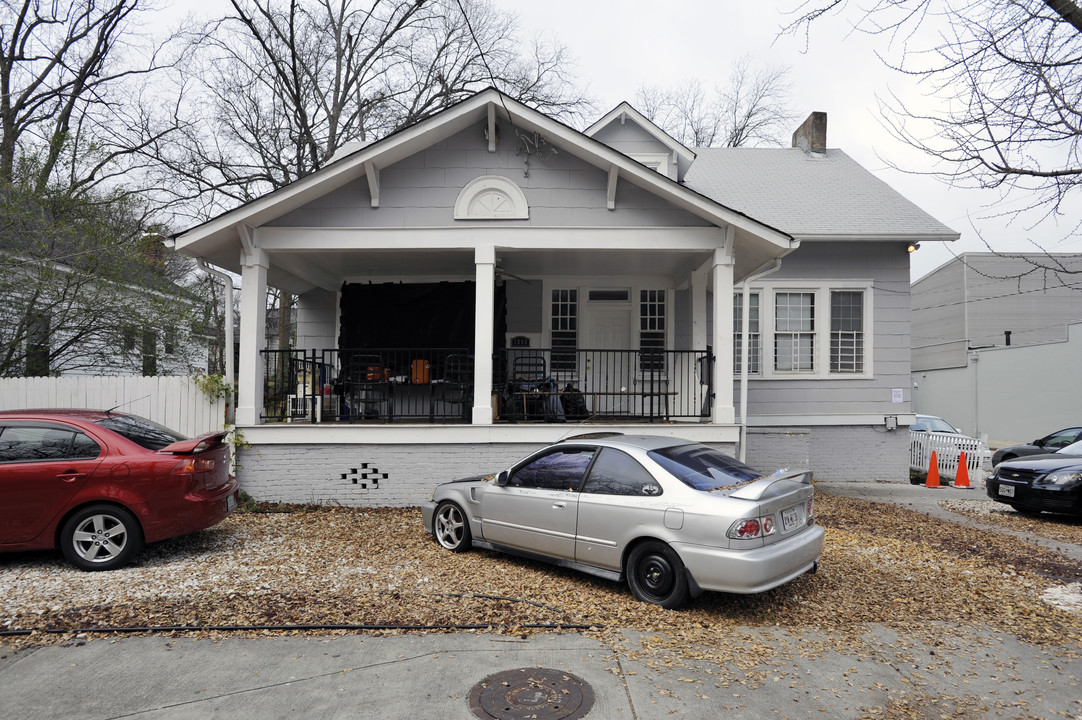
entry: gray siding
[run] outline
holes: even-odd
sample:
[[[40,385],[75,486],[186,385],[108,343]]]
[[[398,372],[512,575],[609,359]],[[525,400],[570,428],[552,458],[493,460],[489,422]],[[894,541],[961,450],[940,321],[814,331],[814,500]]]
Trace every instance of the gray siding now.
[[[818,378],[750,381],[748,411],[750,425],[762,424],[757,416],[783,415],[832,416],[850,414],[895,415],[910,411],[910,343],[908,258],[896,243],[848,242],[806,243],[794,253],[786,257],[779,272],[769,276],[770,280],[793,279],[814,281],[825,280],[875,280],[870,299],[873,304],[873,331],[871,360],[874,374],[872,378]],[[891,402],[894,388],[903,388],[905,403],[898,404]],[[763,363],[771,362],[771,348],[763,347]],[[738,404],[738,383],[734,383],[734,401]]]
[[[1054,273],[1040,269],[1025,259],[986,253],[966,253],[913,284],[912,290],[913,354],[913,371],[965,367],[969,349],[1006,346],[1005,331],[1011,331],[1011,346],[1022,346],[1065,340],[1067,324],[1082,320],[1082,295],[1076,287],[1066,287]],[[1063,264],[1067,274],[1063,276],[1069,283],[1082,272],[1082,255],[1034,256],[1035,262],[1045,265]]]
[[[600,129],[592,136],[597,140],[624,154],[668,153],[670,149],[658,140],[650,133],[633,121],[629,120],[625,123],[613,122]]]
[[[380,171],[380,208],[371,208],[367,179],[356,180],[268,224],[283,227],[444,227],[464,223],[453,219],[454,204],[462,187],[477,177],[490,174],[507,177],[522,189],[530,209],[528,220],[501,220],[506,226],[573,227],[662,227],[709,226],[705,221],[675,207],[661,199],[624,181],[617,184],[616,210],[607,210],[607,173],[562,151],[544,159],[531,155],[528,166],[508,139],[501,140],[497,153],[488,153],[481,132],[468,130]],[[513,137],[510,127],[500,127],[504,138]]]
[[[1011,345],[1028,345],[1065,340],[1067,336],[1066,323],[1082,321],[1082,294],[1077,287],[1067,287],[1050,272],[1034,269],[1033,265],[1021,259],[982,255],[966,256],[968,336],[972,347],[1005,346],[1004,331],[1012,331]],[[1065,264],[1071,272],[1082,273],[1082,255],[1056,260]],[[1078,275],[1069,276],[1068,282],[1077,282]]]

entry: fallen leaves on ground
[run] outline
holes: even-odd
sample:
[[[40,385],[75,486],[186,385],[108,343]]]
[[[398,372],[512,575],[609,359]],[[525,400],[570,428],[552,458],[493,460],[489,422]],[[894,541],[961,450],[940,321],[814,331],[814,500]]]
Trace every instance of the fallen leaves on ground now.
[[[515,636],[575,627],[656,668],[700,661],[747,672],[738,682],[752,687],[768,682],[758,669],[782,652],[809,658],[831,650],[860,654],[872,641],[864,634],[872,624],[886,627],[905,642],[941,643],[943,627],[953,627],[952,635],[979,644],[985,626],[1064,652],[1082,652],[1082,617],[1041,602],[1040,595],[1066,578],[1082,579],[1082,564],[1014,536],[935,519],[897,506],[818,493],[818,522],[827,529],[820,571],[765,593],[748,596],[708,593],[681,611],[669,611],[634,600],[626,585],[483,550],[458,554],[445,551],[423,532],[418,509],[306,508],[299,512],[238,513],[213,529],[146,547],[134,566],[107,573],[84,573],[67,566],[57,553],[29,553],[0,557],[0,630],[35,630],[34,634],[3,639],[15,647],[68,641],[82,628],[194,627],[193,636],[217,636],[210,626],[368,626],[368,631],[399,632],[409,628],[442,631],[480,628]],[[783,650],[750,630],[815,631]],[[249,630],[254,635],[303,631]],[[905,702],[889,716],[906,717]],[[1009,522],[1035,523],[1033,518],[1007,518]]]

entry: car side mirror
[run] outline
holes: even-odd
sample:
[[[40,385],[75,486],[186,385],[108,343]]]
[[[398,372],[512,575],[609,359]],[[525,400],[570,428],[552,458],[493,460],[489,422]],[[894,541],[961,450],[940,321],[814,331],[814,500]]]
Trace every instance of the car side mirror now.
[[[499,486],[506,486],[508,482],[509,478],[509,472],[506,470],[499,472],[494,483]]]
[[[1037,447],[1043,447],[1045,446],[1045,442],[1043,438],[1039,438],[1041,439],[1033,440],[1032,444]]]

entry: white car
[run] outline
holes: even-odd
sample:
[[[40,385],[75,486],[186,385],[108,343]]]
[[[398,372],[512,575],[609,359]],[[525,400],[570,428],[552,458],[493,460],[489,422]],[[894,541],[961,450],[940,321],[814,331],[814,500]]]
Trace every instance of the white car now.
[[[817,568],[825,531],[815,523],[811,472],[778,473],[769,477],[705,445],[675,438],[604,433],[568,439],[543,449],[499,473],[440,484],[422,507],[424,527],[443,548],[456,553],[477,547],[543,560],[628,584],[637,599],[673,609],[706,591],[756,593],[771,589]]]

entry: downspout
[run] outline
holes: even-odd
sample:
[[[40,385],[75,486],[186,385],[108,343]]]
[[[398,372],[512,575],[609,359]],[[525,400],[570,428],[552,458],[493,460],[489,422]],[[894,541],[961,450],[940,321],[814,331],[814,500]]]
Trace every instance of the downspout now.
[[[782,263],[781,258],[776,258],[771,263],[769,267],[756,271],[742,281],[742,329],[740,387],[740,430],[739,459],[742,463],[746,460],[747,426],[748,371],[749,351],[750,311],[750,284],[779,270]]]
[[[233,296],[234,289],[232,277],[226,273],[211,267],[207,264],[204,258],[197,258],[199,267],[210,275],[222,280],[225,286],[223,293],[223,316],[225,339],[225,348],[223,353],[225,361],[225,382],[229,392],[226,423],[233,424],[235,416],[235,374],[234,361]]]

